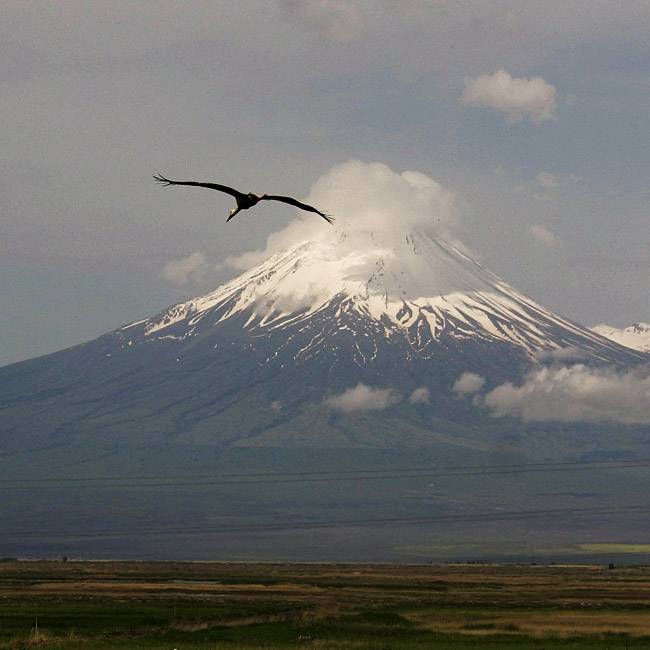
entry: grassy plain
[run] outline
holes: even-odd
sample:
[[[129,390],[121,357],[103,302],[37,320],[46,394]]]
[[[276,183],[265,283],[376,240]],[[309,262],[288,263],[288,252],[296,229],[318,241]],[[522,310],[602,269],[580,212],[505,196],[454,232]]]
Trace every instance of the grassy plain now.
[[[377,650],[502,648],[516,650],[559,650],[581,648],[604,650],[650,648],[650,568],[614,568],[590,566],[448,565],[379,565],[109,562],[0,561],[0,646],[1,650],[31,648],[66,650],[92,650],[108,648],[161,649],[226,649],[235,650],[303,648]]]

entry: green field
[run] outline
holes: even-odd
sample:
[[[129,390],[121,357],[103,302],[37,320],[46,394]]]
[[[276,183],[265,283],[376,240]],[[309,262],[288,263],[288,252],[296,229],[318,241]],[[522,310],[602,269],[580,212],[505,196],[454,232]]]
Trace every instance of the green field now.
[[[604,650],[650,648],[650,567],[616,568],[593,566],[447,565],[227,564],[220,563],[0,561],[0,648],[87,649],[115,648],[224,649],[282,648],[359,649],[492,648],[546,650],[581,648]]]

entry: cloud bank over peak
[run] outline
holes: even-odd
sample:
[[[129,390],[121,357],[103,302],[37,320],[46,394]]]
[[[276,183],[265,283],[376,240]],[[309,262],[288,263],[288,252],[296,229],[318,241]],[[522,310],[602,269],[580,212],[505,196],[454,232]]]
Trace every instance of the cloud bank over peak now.
[[[419,229],[437,237],[451,239],[460,228],[460,212],[455,195],[427,175],[417,171],[396,172],[381,162],[368,163],[354,159],[333,167],[316,181],[305,201],[335,217],[334,228],[310,215],[302,214],[283,229],[269,236],[265,249],[230,258],[225,263],[239,269],[246,269],[289,247],[310,240],[334,241],[344,232],[357,251],[379,244],[391,248],[396,241],[403,239],[412,229]]]
[[[502,68],[491,75],[483,75],[473,78],[465,78],[464,82],[465,88],[461,98],[462,103],[469,106],[491,108],[504,114],[506,121],[512,123],[521,122],[524,118],[528,118],[536,124],[556,118],[557,100],[557,91],[555,87],[545,81],[542,77],[522,78],[514,78]]]

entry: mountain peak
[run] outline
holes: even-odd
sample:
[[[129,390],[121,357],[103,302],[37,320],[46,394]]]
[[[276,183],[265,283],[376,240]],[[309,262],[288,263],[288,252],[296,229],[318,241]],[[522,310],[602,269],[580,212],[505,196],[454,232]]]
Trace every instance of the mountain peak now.
[[[632,349],[644,352],[650,352],[650,324],[640,322],[622,329],[617,328],[606,324],[601,324],[592,328],[593,331],[619,344]]]
[[[191,314],[198,315],[219,305],[230,304],[224,319],[244,310],[251,310],[259,320],[258,325],[297,313],[303,314],[318,310],[338,296],[346,296],[363,305],[366,312],[379,320],[385,315],[394,320],[406,304],[424,306],[449,301],[450,297],[461,294],[468,295],[483,293],[515,293],[513,289],[475,262],[451,243],[431,237],[417,230],[413,230],[390,246],[381,243],[372,232],[340,233],[335,237],[304,242],[275,255],[212,292],[172,307],[148,322],[146,332],[151,334]]]
[[[340,232],[303,242],[275,255],[210,293],[179,304],[142,323],[144,336],[150,338],[184,338],[193,336],[208,322],[215,326],[237,317],[243,329],[252,333],[285,327],[309,328],[307,321],[318,314],[330,313],[334,331],[341,326],[341,310],[355,314],[357,327],[373,332],[372,337],[405,336],[409,348],[422,350],[432,343],[451,338],[457,343],[468,341],[498,342],[513,346],[531,360],[567,349],[598,350],[597,357],[604,360],[616,355],[616,346],[597,334],[570,321],[535,303],[476,262],[458,246],[417,229],[413,229],[388,244],[370,231]]]

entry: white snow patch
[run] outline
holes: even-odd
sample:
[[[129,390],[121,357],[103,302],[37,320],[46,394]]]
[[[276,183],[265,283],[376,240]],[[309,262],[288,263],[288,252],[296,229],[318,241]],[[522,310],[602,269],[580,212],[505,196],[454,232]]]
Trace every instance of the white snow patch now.
[[[650,352],[650,324],[646,323],[637,323],[628,327],[621,329],[604,324],[599,325],[592,328],[593,331],[619,344],[629,348],[644,352]]]

